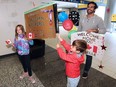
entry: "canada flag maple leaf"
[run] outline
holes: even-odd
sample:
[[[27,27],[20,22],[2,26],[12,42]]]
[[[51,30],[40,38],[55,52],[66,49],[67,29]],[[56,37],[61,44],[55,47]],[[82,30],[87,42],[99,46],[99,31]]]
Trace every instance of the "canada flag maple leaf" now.
[[[92,48],[88,43],[87,45],[87,49],[91,49]]]
[[[11,40],[6,40],[6,42],[5,40],[6,44],[11,44],[12,43]]]

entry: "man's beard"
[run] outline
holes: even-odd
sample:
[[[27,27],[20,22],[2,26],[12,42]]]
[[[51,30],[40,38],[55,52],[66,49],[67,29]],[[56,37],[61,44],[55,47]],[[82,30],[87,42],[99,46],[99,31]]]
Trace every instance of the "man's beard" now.
[[[91,11],[87,10],[87,14],[91,14],[95,13],[95,11]]]

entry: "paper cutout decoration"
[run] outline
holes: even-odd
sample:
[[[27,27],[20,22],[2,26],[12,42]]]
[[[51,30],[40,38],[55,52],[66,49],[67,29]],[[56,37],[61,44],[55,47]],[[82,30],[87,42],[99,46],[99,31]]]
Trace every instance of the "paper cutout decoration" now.
[[[104,44],[100,47],[102,47],[102,50],[106,50],[106,48],[108,47],[104,46]]]
[[[93,52],[96,53],[97,53],[97,46],[93,46]]]
[[[33,33],[29,33],[28,36],[29,39],[33,39],[34,38],[34,34]]]
[[[32,3],[35,8],[35,3],[33,1]]]
[[[31,0],[32,6],[35,7],[36,5],[35,4],[35,0]]]
[[[111,21],[112,22],[116,22],[116,14],[112,14]]]
[[[110,12],[110,8],[108,8],[110,7],[106,8],[106,12],[109,13]]]
[[[69,19],[72,20],[73,24],[76,26],[80,25],[79,24],[79,21],[80,17],[79,12],[75,11],[71,11],[69,14]]]
[[[9,39],[5,41],[7,45],[11,44],[12,43],[11,40],[9,40]]]
[[[98,65],[99,69],[101,68],[102,70],[104,66],[102,65],[102,61],[100,61],[100,65],[99,66]]]
[[[47,13],[48,13],[49,20],[49,24],[52,25],[53,24],[52,15],[53,10],[52,9],[48,10],[45,9],[41,11]]]
[[[88,43],[87,45],[87,49],[91,49],[92,48]]]
[[[101,68],[102,70],[104,66],[102,65],[97,66],[99,67],[99,70]]]

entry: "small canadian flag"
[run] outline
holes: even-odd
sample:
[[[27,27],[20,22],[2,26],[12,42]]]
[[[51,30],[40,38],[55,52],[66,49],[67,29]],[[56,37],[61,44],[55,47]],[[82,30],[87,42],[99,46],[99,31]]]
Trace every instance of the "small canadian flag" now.
[[[11,44],[12,43],[11,40],[10,41],[9,39],[5,41],[7,45],[8,44]]]
[[[33,33],[29,33],[28,36],[29,39],[33,39],[34,38],[34,34]]]

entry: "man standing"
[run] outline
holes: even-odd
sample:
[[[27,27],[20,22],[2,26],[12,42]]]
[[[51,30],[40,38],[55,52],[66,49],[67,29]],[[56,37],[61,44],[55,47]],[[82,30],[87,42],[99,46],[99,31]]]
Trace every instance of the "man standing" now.
[[[101,17],[100,17],[95,14],[94,14],[96,9],[98,8],[97,4],[94,2],[89,2],[87,5],[87,15],[84,17],[80,18],[79,27],[78,26],[78,31],[86,31],[88,33],[92,32],[96,33],[100,33],[104,34],[106,31],[106,29],[103,21]],[[92,63],[92,56],[88,55],[86,55],[86,60],[84,68],[83,76],[82,76],[85,80],[87,78],[88,74],[89,71]]]

